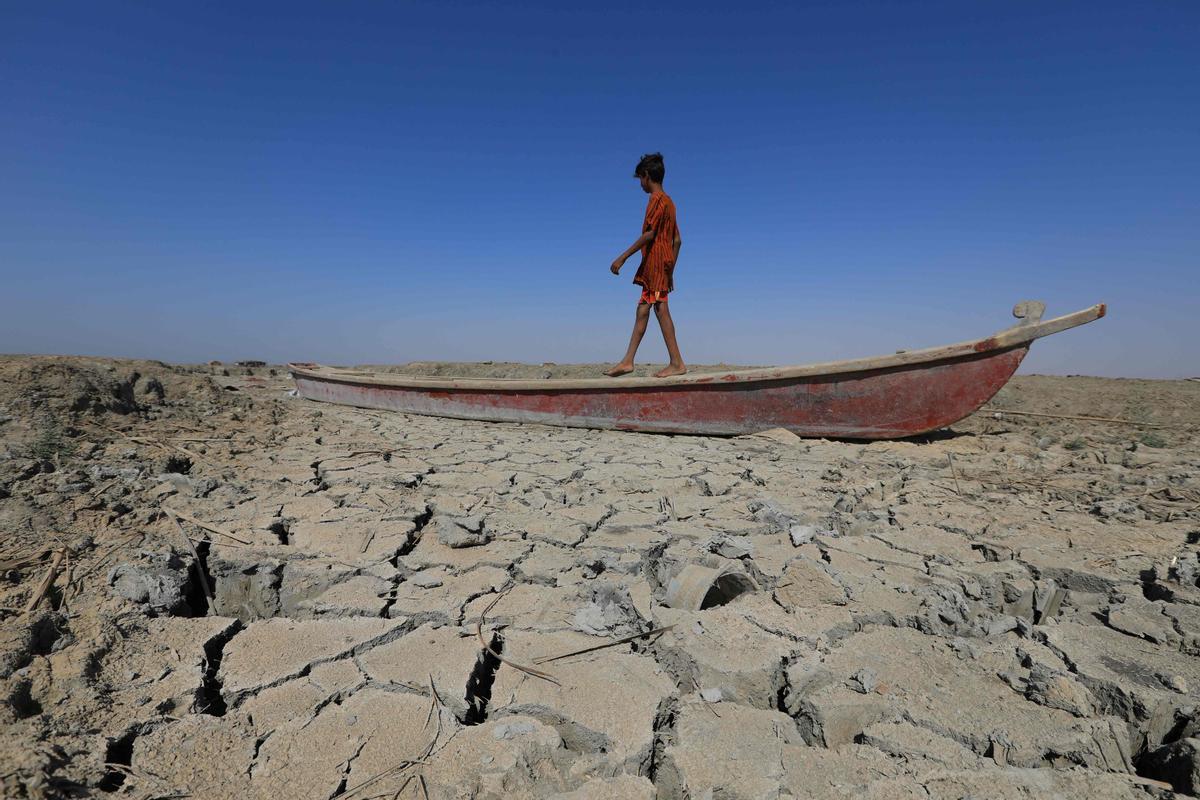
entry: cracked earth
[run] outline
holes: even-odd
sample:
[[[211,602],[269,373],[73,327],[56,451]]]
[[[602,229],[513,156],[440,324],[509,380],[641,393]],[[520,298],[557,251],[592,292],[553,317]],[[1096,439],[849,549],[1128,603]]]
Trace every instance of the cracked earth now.
[[[799,439],[783,430],[724,440],[455,421],[318,404],[291,397],[285,371],[264,365],[181,367],[149,362],[11,356],[0,360],[0,796],[16,797],[380,798],[1172,797],[1200,792],[1200,447],[1200,382],[1019,377],[991,403],[993,409],[1129,419],[1142,426],[981,412],[944,432],[915,441],[860,443]],[[459,365],[475,374],[513,375],[516,365]],[[57,555],[62,566],[43,598],[36,590]],[[533,377],[570,370],[527,367]]]

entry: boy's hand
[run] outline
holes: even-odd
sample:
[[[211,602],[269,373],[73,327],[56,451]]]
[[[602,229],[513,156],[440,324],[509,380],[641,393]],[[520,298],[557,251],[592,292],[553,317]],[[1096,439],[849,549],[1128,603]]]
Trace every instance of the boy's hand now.
[[[623,257],[619,257],[613,261],[610,268],[611,272],[617,276],[624,263],[625,259]]]

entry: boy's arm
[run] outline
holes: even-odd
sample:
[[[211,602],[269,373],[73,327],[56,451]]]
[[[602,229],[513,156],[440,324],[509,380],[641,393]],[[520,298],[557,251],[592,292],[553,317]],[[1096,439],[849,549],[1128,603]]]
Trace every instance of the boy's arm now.
[[[645,232],[623,253],[614,260],[610,268],[613,274],[618,274],[625,261],[634,253],[654,240],[655,234],[654,230],[650,230]]]
[[[677,263],[682,241],[680,235],[677,230],[673,243],[674,256],[672,264]]]

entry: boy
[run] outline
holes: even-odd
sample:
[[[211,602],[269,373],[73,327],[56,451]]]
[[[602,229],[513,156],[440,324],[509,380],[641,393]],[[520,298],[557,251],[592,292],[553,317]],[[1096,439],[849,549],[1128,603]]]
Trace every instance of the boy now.
[[[637,308],[633,331],[626,354],[619,363],[603,374],[615,377],[633,372],[635,354],[647,327],[651,306],[655,311],[670,358],[670,364],[655,374],[655,378],[686,374],[686,367],[681,357],[667,300],[668,293],[673,290],[673,272],[681,246],[674,203],[663,190],[665,168],[661,152],[642,156],[633,175],[639,179],[642,190],[650,195],[644,219],[642,234],[628,249],[614,260],[610,269],[616,276],[626,260],[637,250],[642,250],[642,261],[632,282],[643,288]]]

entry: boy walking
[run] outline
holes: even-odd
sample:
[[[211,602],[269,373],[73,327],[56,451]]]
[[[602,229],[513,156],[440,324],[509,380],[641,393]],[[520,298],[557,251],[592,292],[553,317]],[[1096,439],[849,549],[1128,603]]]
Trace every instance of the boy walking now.
[[[669,292],[673,290],[673,273],[681,245],[674,203],[662,188],[665,170],[662,154],[654,153],[643,156],[635,170],[634,177],[638,178],[642,189],[650,195],[644,219],[642,234],[628,249],[614,260],[610,269],[617,276],[624,263],[635,251],[642,250],[642,261],[632,282],[643,287],[637,308],[634,327],[626,354],[620,362],[604,373],[614,377],[633,372],[634,358],[648,324],[650,309],[654,309],[670,358],[670,364],[655,374],[655,378],[686,374],[686,367],[681,357],[667,300]]]

